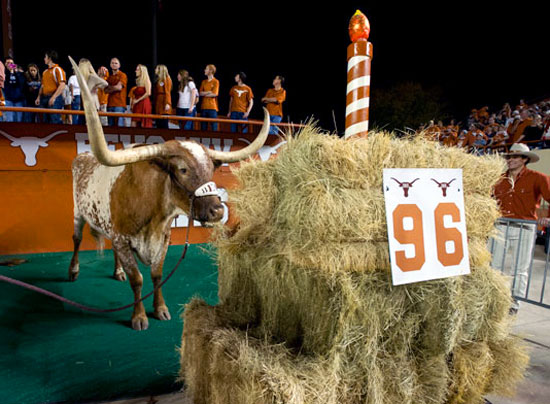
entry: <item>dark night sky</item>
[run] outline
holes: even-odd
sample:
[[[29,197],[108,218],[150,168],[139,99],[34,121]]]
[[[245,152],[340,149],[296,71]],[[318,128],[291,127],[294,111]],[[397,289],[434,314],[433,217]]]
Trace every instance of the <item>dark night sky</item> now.
[[[213,3],[164,0],[158,19],[158,62],[167,65],[174,80],[178,69],[187,68],[198,83],[203,79],[204,65],[215,63],[221,84],[220,113],[227,113],[228,94],[235,73],[241,70],[249,75],[248,81],[258,101],[270,86],[274,75],[281,74],[286,77],[287,100],[285,112],[295,123],[314,115],[325,129],[333,129],[331,110],[335,110],[340,131],[342,131],[345,106],[347,27],[350,18],[358,7],[368,16],[371,26],[370,40],[374,46],[371,89],[383,89],[401,81],[414,81],[442,88],[451,113],[460,118],[471,108],[488,105],[494,109],[507,101],[515,103],[522,97],[529,99],[550,95],[550,65],[546,62],[550,35],[547,14],[538,8],[541,3],[518,2],[511,8],[500,2],[491,7],[478,3],[449,2],[430,8],[416,4],[403,5],[388,1],[364,2],[347,1],[333,2],[315,8],[298,3],[257,2],[252,5],[242,2],[208,5]],[[59,52],[63,67],[68,68],[67,55],[90,58],[95,67],[108,64],[111,56],[119,56],[123,69],[132,81],[136,63],[152,64],[151,6],[149,1],[112,1],[100,8],[88,1],[83,16],[77,13],[74,1],[57,0],[53,8],[52,3],[12,0],[16,62],[25,65],[30,62],[42,63],[44,49],[53,48]],[[255,106],[252,116],[261,117],[260,107]],[[371,97],[371,105],[377,101]]]

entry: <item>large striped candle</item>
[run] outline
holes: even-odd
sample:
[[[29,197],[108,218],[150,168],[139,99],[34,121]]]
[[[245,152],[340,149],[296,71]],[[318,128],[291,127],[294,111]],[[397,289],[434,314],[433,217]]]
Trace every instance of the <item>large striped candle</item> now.
[[[373,47],[371,43],[367,41],[370,31],[370,25],[368,19],[358,9],[350,21],[349,32],[352,43],[348,46],[347,53],[348,64],[347,85],[345,139],[354,136],[367,136],[368,128],[369,111],[370,79],[371,62],[373,53]]]

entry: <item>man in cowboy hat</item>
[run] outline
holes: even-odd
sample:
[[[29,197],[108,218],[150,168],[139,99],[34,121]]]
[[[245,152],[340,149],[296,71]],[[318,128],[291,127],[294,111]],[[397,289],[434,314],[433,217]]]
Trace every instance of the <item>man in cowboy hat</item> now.
[[[509,153],[504,154],[508,167],[507,171],[495,186],[494,194],[499,204],[503,218],[518,219],[523,221],[500,222],[496,225],[501,235],[493,240],[493,257],[492,266],[501,270],[509,246],[513,252],[513,260],[508,260],[511,264],[505,272],[509,275],[516,275],[513,292],[515,296],[526,297],[528,272],[535,242],[537,214],[536,210],[539,206],[542,198],[550,202],[550,177],[542,173],[528,169],[525,165],[539,161],[539,156],[535,153],[530,151],[526,144],[516,143],[511,146]],[[519,307],[519,302],[515,299],[510,312],[516,314]],[[538,222],[544,226],[548,226],[549,218],[541,218]],[[517,264],[517,272],[513,267]]]

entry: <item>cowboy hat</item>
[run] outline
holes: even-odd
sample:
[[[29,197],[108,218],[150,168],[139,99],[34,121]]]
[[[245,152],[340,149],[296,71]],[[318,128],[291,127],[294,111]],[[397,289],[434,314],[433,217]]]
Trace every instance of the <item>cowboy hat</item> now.
[[[529,163],[533,163],[539,161],[540,157],[535,153],[530,151],[529,147],[525,144],[521,143],[514,143],[510,148],[509,152],[502,155],[505,157],[508,156],[515,156],[519,155],[524,156],[530,158]]]

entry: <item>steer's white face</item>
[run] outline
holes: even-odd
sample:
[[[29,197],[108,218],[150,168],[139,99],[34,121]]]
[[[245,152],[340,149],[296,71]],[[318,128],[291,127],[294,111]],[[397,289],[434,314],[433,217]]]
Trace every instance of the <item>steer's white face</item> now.
[[[190,152],[196,161],[199,166],[204,169],[208,169],[208,167],[212,164],[210,158],[207,154],[203,146],[195,142],[191,141],[179,141],[180,145]]]

